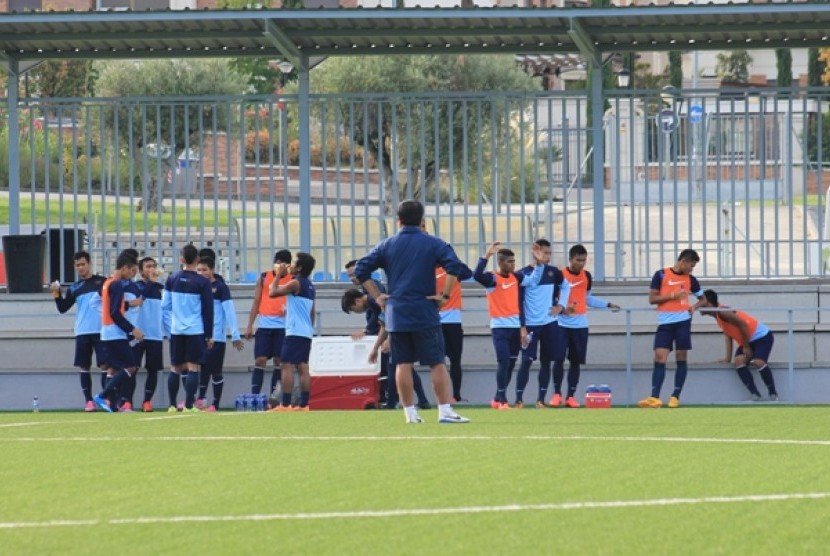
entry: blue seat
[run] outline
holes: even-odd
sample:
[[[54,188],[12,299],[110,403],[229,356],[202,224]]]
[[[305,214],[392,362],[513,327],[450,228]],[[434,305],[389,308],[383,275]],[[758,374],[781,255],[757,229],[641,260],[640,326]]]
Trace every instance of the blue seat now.
[[[240,281],[243,283],[255,283],[258,278],[259,273],[255,271],[248,271],[243,274]]]
[[[378,281],[382,281],[382,274],[378,271],[376,271],[371,274],[371,276],[372,278]]]
[[[350,282],[350,278],[347,271],[341,271],[340,275],[339,276],[339,281],[342,282]]]
[[[316,271],[312,276],[312,281],[318,282],[331,281],[334,279],[331,273],[323,271]]]

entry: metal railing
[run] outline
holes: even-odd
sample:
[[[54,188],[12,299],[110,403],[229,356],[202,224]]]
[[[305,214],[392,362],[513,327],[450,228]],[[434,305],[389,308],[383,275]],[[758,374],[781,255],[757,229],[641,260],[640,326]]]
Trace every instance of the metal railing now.
[[[392,207],[401,199],[415,197],[425,203],[433,231],[452,243],[468,264],[494,239],[526,254],[534,237],[552,238],[558,265],[572,243],[584,243],[593,257],[604,257],[605,280],[643,279],[645,271],[672,263],[678,251],[689,246],[706,255],[696,271],[703,277],[805,277],[825,274],[827,238],[823,237],[825,202],[824,114],[828,111],[828,93],[819,89],[762,89],[725,93],[721,90],[681,91],[667,104],[659,91],[609,91],[610,109],[605,113],[605,175],[591,175],[593,150],[587,120],[587,97],[580,92],[311,95],[311,183],[299,184],[296,97],[250,97],[86,99],[22,99],[20,103],[21,233],[39,233],[46,229],[83,229],[97,271],[108,272],[118,251],[129,246],[175,264],[179,247],[188,242],[212,246],[227,263],[226,279],[238,282],[268,266],[276,248],[298,249],[301,243],[297,221],[301,188],[309,188],[313,225],[309,244],[322,276],[336,278],[347,260],[359,256],[396,229]],[[604,188],[603,205],[597,206],[593,188]],[[0,190],[7,183],[6,164],[0,164]],[[599,218],[604,224],[602,241],[594,233]],[[0,133],[8,127],[0,113]]]

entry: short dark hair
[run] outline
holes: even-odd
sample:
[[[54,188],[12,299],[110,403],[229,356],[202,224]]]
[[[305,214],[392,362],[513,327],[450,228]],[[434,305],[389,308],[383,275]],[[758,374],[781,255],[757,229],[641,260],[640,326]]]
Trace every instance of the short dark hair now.
[[[156,263],[156,260],[152,257],[148,256],[139,260],[138,263],[139,270],[143,270],[144,265],[149,262],[153,262]]]
[[[136,265],[139,258],[139,253],[137,249],[131,248],[127,248],[122,251],[122,252],[131,256],[136,260]]]
[[[709,289],[704,291],[704,296],[708,303],[716,307],[719,306],[718,295],[713,289]]]
[[[184,260],[186,264],[190,265],[196,262],[198,257],[198,251],[193,244],[188,244],[183,246],[181,250],[181,255]]]
[[[538,238],[534,243],[536,245],[540,247],[551,247],[551,242],[546,239],[542,238]]]
[[[347,270],[352,267],[356,266],[357,262],[359,262],[355,259],[352,259],[345,264],[344,268]]]
[[[497,253],[499,260],[510,257],[515,257],[515,253],[510,249],[506,248],[501,248],[503,249],[499,249]]]
[[[81,250],[74,253],[73,257],[73,261],[77,261],[81,259],[85,259],[88,262],[92,261],[90,255],[87,251]]]
[[[579,256],[587,255],[588,253],[586,248],[581,244],[576,244],[570,248],[569,253],[569,259]]]
[[[700,260],[699,254],[695,250],[691,249],[685,249],[680,252],[678,257],[678,261],[696,262],[697,264]]]
[[[410,199],[401,202],[398,207],[397,215],[400,222],[406,226],[421,226],[424,216],[424,206],[417,200]]]
[[[217,259],[216,253],[212,248],[207,247],[201,248],[198,252],[198,257],[201,259],[205,257],[209,257],[215,260]]]
[[[273,262],[276,263],[281,262],[279,263],[291,264],[292,260],[292,255],[290,251],[286,249],[282,249],[277,251],[274,256]]]
[[[297,252],[296,259],[294,265],[300,275],[306,277],[310,276],[315,266],[316,262],[313,256],[307,253],[301,252]]]
[[[200,257],[198,262],[205,265],[206,266],[211,270],[215,270],[215,261],[212,257],[208,256],[204,256]]]
[[[366,295],[360,289],[352,288],[345,291],[342,296],[341,301],[341,306],[342,310],[346,313],[350,313],[356,301]]]
[[[135,250],[125,249],[118,256],[116,262],[116,269],[120,269],[124,267],[133,266],[137,266],[137,260],[131,251]]]

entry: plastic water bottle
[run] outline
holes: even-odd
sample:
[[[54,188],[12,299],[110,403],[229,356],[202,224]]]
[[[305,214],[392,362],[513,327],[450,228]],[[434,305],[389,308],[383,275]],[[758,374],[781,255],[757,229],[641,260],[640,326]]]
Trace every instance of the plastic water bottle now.
[[[32,409],[34,413],[38,413],[39,411],[39,400],[38,396],[34,396],[32,403]]]
[[[242,395],[238,394],[235,399],[235,409],[237,412],[242,411]]]
[[[522,350],[527,349],[530,344],[531,344],[533,336],[533,332],[529,332],[526,337],[522,342]]]
[[[245,412],[249,411],[249,397],[248,393],[243,395],[242,404],[242,410]]]
[[[255,412],[259,411],[259,394],[255,394],[251,396],[251,411]]]
[[[258,410],[263,412],[267,410],[268,401],[267,396],[266,394],[259,394],[258,397]]]

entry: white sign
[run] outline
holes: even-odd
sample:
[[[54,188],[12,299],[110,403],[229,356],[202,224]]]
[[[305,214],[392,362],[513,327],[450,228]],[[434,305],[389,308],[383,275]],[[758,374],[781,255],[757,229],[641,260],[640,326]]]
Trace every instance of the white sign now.
[[[657,118],[657,125],[663,133],[672,133],[677,128],[678,122],[678,117],[672,109],[666,108],[661,110]]]

